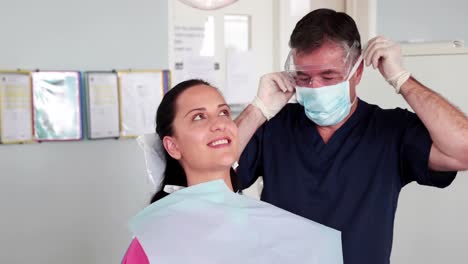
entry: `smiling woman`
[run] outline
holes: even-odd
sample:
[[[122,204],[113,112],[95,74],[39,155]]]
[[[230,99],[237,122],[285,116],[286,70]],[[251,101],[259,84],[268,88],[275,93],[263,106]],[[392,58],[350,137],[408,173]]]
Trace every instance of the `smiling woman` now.
[[[156,131],[163,146],[166,164],[161,189],[153,198],[150,205],[130,221],[130,228],[135,236],[123,260],[122,264],[175,263],[305,263],[342,264],[341,239],[340,232],[283,210],[261,201],[246,197],[238,193],[235,173],[232,168],[239,155],[238,129],[231,117],[231,112],[223,97],[217,89],[202,80],[188,80],[177,85],[165,95],[158,109],[156,119]],[[176,191],[168,191],[171,185],[179,186]]]
[[[156,131],[163,143],[167,164],[164,176],[163,185],[176,185],[185,187],[210,180],[223,179],[232,190],[237,191],[236,181],[233,171],[229,169],[237,159],[238,152],[237,133],[237,128],[231,117],[230,110],[224,99],[218,90],[205,81],[193,79],[179,83],[166,94],[159,107],[156,118]],[[152,198],[153,202],[167,195],[163,189]]]

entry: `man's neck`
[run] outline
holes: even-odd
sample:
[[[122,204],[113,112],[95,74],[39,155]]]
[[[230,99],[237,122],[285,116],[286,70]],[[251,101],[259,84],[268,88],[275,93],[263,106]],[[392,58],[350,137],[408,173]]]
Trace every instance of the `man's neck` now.
[[[353,104],[351,108],[349,113],[344,120],[337,124],[330,126],[316,126],[317,130],[321,137],[324,143],[327,144],[336,131],[343,125],[344,125],[356,110],[357,108],[358,103],[359,103],[357,99],[356,98],[356,103]]]

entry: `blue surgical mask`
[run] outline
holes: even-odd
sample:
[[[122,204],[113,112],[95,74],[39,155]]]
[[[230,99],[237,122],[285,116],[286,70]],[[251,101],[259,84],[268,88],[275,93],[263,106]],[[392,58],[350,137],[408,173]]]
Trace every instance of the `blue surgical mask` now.
[[[352,106],[356,101],[356,97],[351,104],[349,89],[350,86],[349,81],[350,77],[354,74],[363,58],[360,57],[351,71],[348,78],[343,82],[333,85],[316,88],[302,87],[296,87],[296,95],[298,103],[304,106],[306,116],[315,123],[320,126],[329,126],[337,124],[344,120],[349,114]]]

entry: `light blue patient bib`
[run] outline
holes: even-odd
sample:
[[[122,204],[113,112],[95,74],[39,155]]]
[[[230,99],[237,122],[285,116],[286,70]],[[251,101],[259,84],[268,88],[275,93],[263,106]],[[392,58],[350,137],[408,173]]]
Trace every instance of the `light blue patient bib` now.
[[[217,180],[192,186],[175,192],[149,206],[132,219],[130,226],[131,230],[142,246],[151,264],[185,264],[189,263],[204,264],[243,264],[247,263],[258,264],[264,263],[299,264],[343,264],[341,237],[341,232],[296,215],[264,202],[234,193],[227,187],[223,180]]]

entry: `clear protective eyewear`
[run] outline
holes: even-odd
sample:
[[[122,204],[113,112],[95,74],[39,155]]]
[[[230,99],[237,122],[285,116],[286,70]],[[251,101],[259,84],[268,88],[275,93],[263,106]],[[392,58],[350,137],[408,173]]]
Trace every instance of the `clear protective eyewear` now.
[[[359,54],[359,43],[355,42],[351,48],[346,48],[344,57],[341,49],[337,61],[326,63],[296,63],[297,53],[296,55],[296,50],[292,49],[289,53],[284,67],[285,71],[297,87],[318,87],[335,85],[344,81],[347,80],[352,69]],[[337,53],[334,49],[331,53]],[[334,54],[330,57],[338,57]]]

